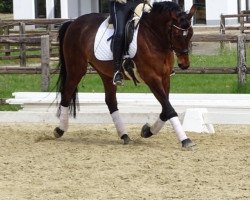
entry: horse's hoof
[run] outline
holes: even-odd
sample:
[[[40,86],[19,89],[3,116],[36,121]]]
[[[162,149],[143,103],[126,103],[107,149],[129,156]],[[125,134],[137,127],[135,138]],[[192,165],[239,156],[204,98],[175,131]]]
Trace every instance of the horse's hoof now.
[[[65,132],[58,127],[57,126],[54,130],[54,136],[57,138],[59,138],[63,136],[64,133]]]
[[[120,138],[124,140],[124,143],[122,144],[126,145],[132,142],[132,141],[128,135],[126,134],[125,134]]]
[[[188,137],[187,139],[183,140],[182,143],[182,148],[186,150],[194,150],[194,146],[196,146],[196,144],[192,142]]]
[[[150,125],[147,123],[142,127],[141,132],[141,137],[146,138],[148,138],[152,136],[153,135],[151,131],[150,130]]]

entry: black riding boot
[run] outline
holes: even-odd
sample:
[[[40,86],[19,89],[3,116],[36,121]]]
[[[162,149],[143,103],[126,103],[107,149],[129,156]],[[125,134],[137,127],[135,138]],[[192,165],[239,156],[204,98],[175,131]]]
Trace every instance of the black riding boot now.
[[[123,85],[123,75],[121,71],[122,64],[123,48],[123,42],[121,38],[119,37],[115,37],[113,43],[113,55],[114,69],[113,84],[118,86],[119,85]]]

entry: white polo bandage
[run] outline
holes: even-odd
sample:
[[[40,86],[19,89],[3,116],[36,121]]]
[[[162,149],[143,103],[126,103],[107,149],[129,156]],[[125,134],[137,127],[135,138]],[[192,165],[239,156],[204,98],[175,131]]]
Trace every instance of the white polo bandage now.
[[[64,131],[66,132],[68,130],[69,120],[69,107],[60,106],[60,121],[59,128]]]
[[[187,139],[187,136],[183,129],[183,128],[178,117],[174,117],[170,119],[169,120],[174,130],[179,141],[183,141],[183,140]]]
[[[150,127],[150,130],[152,134],[157,134],[162,128],[165,124],[165,121],[162,121],[159,117],[154,124]]]
[[[114,112],[111,115],[113,121],[117,131],[118,135],[121,138],[124,134],[128,134],[127,133],[125,126],[121,117],[118,110]]]

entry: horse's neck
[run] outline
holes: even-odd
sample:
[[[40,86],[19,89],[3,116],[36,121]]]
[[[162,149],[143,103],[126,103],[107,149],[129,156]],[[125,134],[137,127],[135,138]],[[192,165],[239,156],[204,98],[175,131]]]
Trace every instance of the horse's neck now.
[[[162,20],[160,17],[156,16],[150,16],[150,15],[146,17],[141,24],[143,28],[143,31],[146,37],[149,38],[150,41],[152,41],[152,45],[157,45],[157,46],[162,48],[162,49],[166,50],[170,49],[170,43],[167,31],[167,24],[166,20]]]

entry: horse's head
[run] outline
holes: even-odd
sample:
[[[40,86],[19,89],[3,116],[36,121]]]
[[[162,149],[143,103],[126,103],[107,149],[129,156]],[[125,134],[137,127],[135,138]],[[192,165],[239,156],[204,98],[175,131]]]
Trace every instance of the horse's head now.
[[[171,13],[172,19],[168,26],[169,26],[168,33],[170,38],[169,38],[171,45],[172,50],[174,51],[177,57],[178,61],[178,66],[182,69],[186,69],[188,68],[190,64],[189,59],[189,50],[190,40],[193,34],[193,29],[191,25],[191,19],[194,14],[196,10],[196,6],[194,4],[188,13],[179,11],[172,11]]]

